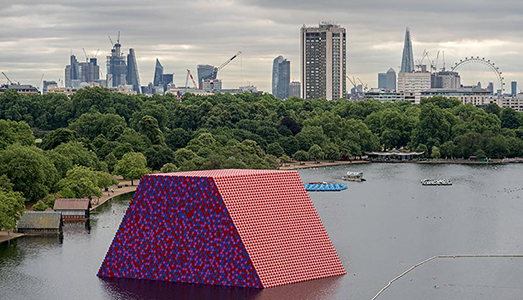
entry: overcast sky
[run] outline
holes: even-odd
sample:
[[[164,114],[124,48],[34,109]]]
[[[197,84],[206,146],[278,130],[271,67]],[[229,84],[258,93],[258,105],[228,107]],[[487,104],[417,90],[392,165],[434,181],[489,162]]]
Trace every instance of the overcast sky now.
[[[121,43],[125,54],[130,47],[135,49],[142,86],[153,80],[155,58],[159,58],[166,73],[175,72],[175,84],[185,85],[186,68],[196,74],[196,64],[210,64],[219,65],[239,50],[244,53],[218,74],[227,89],[249,84],[255,85],[261,90],[270,92],[272,60],[280,54],[291,60],[291,79],[299,80],[299,31],[302,24],[315,25],[320,21],[334,21],[347,29],[347,74],[359,78],[370,86],[377,86],[377,73],[386,71],[391,67],[398,71],[401,59],[405,27],[411,27],[415,60],[420,59],[425,48],[434,60],[439,49],[445,52],[447,67],[467,56],[479,56],[489,58],[503,71],[507,88],[512,80],[518,81],[523,88],[523,0],[446,0],[432,1],[410,0],[374,0],[368,1],[326,0],[224,0],[188,1],[166,0],[149,1],[127,0],[93,0],[89,1],[67,0],[23,0],[11,1],[3,0],[0,17],[0,70],[5,72],[15,81],[37,85],[44,72],[44,80],[64,80],[64,66],[68,63],[71,51],[81,60],[85,59],[82,47],[92,56],[100,49],[98,56],[104,77],[106,71],[105,62],[111,48],[108,35],[116,40],[117,30],[121,30]]]

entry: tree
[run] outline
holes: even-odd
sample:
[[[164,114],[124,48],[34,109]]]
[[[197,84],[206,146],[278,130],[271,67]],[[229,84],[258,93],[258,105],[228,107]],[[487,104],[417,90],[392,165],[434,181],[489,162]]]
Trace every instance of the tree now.
[[[285,153],[284,150],[279,143],[275,142],[275,143],[270,144],[267,146],[266,153],[269,154],[279,157],[283,155]]]
[[[49,158],[45,156],[44,152],[34,146],[23,146],[16,144],[8,146],[5,150],[0,151],[0,174],[6,174],[14,186],[13,190],[23,192],[23,196],[29,200],[36,200],[45,197],[51,190],[58,179],[58,174],[57,170]]]
[[[103,170],[105,167],[100,161],[95,152],[89,150],[80,142],[74,141],[69,142],[61,144],[51,151],[58,153],[69,159],[73,165],[83,166],[92,168],[96,170]]]
[[[0,230],[4,229],[9,230],[14,229],[18,220],[23,213],[25,209],[25,205],[24,204],[25,200],[20,192],[16,192],[12,190],[13,186],[6,175],[2,175],[0,178]]]
[[[309,152],[309,158],[316,161],[320,160],[324,158],[325,154],[320,146],[316,144],[315,144],[309,149],[308,154]]]
[[[302,150],[298,150],[298,151],[294,153],[293,158],[294,160],[301,161],[305,161],[309,160],[309,154],[306,152]]]
[[[510,108],[506,108],[502,110],[501,115],[501,126],[504,128],[508,128],[515,129],[523,125],[522,119],[521,117],[514,109]]]
[[[182,149],[178,149],[174,154],[174,160],[176,164],[176,165],[180,166],[185,162],[190,160],[197,156],[194,152],[185,148],[180,148]]]
[[[440,154],[445,157],[448,158],[450,157],[451,158],[456,156],[456,147],[453,141],[447,141],[440,146]]]
[[[5,149],[9,145],[13,144],[18,143],[24,146],[30,146],[35,144],[35,139],[31,130],[28,124],[24,122],[20,122],[5,120],[0,120],[0,150]]]
[[[70,129],[66,128],[60,128],[50,132],[44,136],[41,146],[43,150],[49,150],[53,149],[59,145],[65,143],[76,140],[77,136],[76,132]]]
[[[498,116],[499,118],[501,115],[501,108],[495,103],[489,103],[485,108],[485,112],[489,113],[490,114],[494,114]]]
[[[159,127],[158,122],[154,117],[146,115],[138,122],[139,132],[143,134],[150,140],[152,144],[162,144],[166,141],[163,134]]]
[[[45,201],[39,200],[37,203],[32,206],[32,209],[35,211],[45,211],[48,207],[46,203],[43,202]]]
[[[145,174],[149,173],[149,169],[147,167],[147,161],[145,157],[142,153],[135,152],[131,152],[124,155],[121,160],[117,161],[114,172],[118,175],[122,175],[124,179],[131,179],[131,185],[134,185],[134,180],[139,179]]]
[[[178,171],[178,167],[174,164],[172,163],[168,163],[163,166],[162,167],[160,171],[163,173],[167,173],[176,172]]]
[[[166,143],[171,149],[176,150],[185,147],[190,140],[191,138],[191,134],[182,128],[175,128],[167,133],[165,137],[166,137]]]
[[[441,158],[441,156],[440,149],[438,147],[434,146],[433,146],[431,150],[431,157],[435,159],[437,159]]]
[[[170,163],[174,161],[174,153],[171,149],[164,145],[154,145],[144,152],[145,156],[147,160],[147,166],[153,170],[158,170],[167,163]]]
[[[75,166],[74,168],[68,171],[66,176],[58,182],[57,186],[59,187],[61,196],[68,198],[83,198],[93,196],[101,197],[102,193],[101,188],[117,183],[110,177],[110,174],[103,172],[98,172],[90,168],[83,166]]]

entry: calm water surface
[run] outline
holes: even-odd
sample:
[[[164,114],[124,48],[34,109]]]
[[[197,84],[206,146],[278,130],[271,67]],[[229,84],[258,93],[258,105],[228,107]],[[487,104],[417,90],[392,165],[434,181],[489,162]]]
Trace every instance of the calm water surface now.
[[[311,197],[347,271],[347,275],[263,290],[258,290],[130,280],[105,280],[95,276],[130,200],[129,195],[106,204],[92,215],[90,226],[65,224],[63,244],[52,238],[21,238],[9,246],[5,243],[0,245],[0,299],[261,299],[370,299],[391,279],[420,261],[438,254],[523,254],[523,165],[487,166],[392,164],[370,164],[305,170],[299,171],[303,181],[337,181],[347,170],[364,172],[368,181],[363,183],[348,182],[349,190],[337,193],[311,193]],[[399,300],[430,299],[523,299],[523,259],[498,258],[476,259],[436,260],[415,270],[391,286],[379,299]],[[448,187],[422,187],[418,181],[423,178],[433,178],[438,176],[451,178],[455,185]]]

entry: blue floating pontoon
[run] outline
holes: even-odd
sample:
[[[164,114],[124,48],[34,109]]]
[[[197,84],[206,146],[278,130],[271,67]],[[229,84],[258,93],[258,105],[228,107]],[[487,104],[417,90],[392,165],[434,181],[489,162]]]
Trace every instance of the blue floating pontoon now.
[[[341,191],[347,189],[347,186],[343,184],[333,183],[306,183],[308,184],[304,184],[306,190],[309,191]]]

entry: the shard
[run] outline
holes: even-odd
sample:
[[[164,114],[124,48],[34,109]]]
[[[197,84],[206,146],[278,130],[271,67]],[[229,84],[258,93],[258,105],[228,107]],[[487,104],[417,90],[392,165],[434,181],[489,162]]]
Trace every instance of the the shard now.
[[[401,68],[400,72],[407,73],[411,73],[415,71],[414,66],[414,60],[413,55],[412,44],[410,34],[410,29],[407,27],[406,29],[404,45],[402,59]]]

